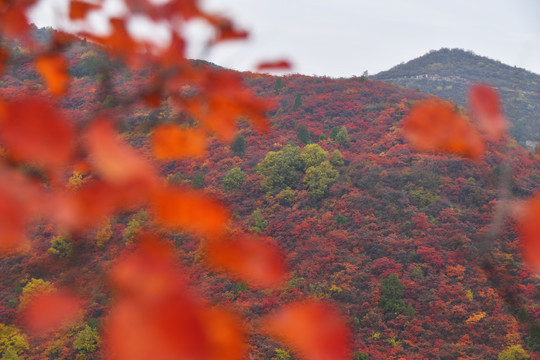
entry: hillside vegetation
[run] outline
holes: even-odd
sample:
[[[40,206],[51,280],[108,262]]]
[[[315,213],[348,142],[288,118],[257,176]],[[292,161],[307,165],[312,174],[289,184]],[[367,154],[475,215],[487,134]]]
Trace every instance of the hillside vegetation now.
[[[310,298],[332,303],[342,310],[352,331],[353,359],[513,359],[540,359],[540,332],[534,324],[540,319],[540,281],[520,261],[519,242],[512,223],[504,224],[500,237],[487,249],[494,259],[489,270],[481,260],[486,253],[485,238],[500,199],[502,174],[509,174],[510,192],[517,200],[531,195],[540,182],[540,159],[511,140],[491,143],[482,158],[475,162],[451,155],[414,153],[402,138],[402,122],[415,102],[436,97],[376,80],[362,78],[340,79],[294,75],[281,77],[243,72],[242,81],[259,98],[272,101],[271,131],[262,135],[243,123],[230,145],[212,140],[204,159],[155,162],[168,183],[202,189],[230,205],[236,227],[246,228],[283,250],[290,276],[280,288],[262,290],[226,276],[201,262],[206,257],[205,240],[183,232],[165,232],[180,259],[187,279],[210,303],[232,308],[256,327],[258,317],[292,301]],[[39,222],[32,230],[32,250],[0,259],[0,307],[1,355],[29,359],[104,359],[99,336],[115,298],[104,275],[114,264],[119,254],[131,251],[139,232],[151,227],[151,215],[142,210],[119,213],[87,235],[64,233],[50,222]],[[109,60],[95,47],[84,44],[72,44],[67,51],[73,77],[70,93],[61,104],[81,124],[96,110],[109,109],[126,117],[120,124],[123,138],[142,151],[149,151],[152,132],[160,124],[173,122],[188,125],[196,121],[166,100],[157,108],[123,103],[149,76],[148,72],[132,72]],[[78,323],[47,338],[30,337],[22,331],[18,315],[32,289],[54,285],[68,286],[86,298],[83,317]],[[1,82],[0,95],[7,98],[26,92],[46,93],[31,63],[23,51]],[[252,359],[293,359],[293,353],[282,344],[257,333],[250,337],[249,354]],[[66,180],[74,190],[93,180],[90,176],[75,172]],[[464,80],[438,80],[441,84],[467,86]],[[428,55],[438,56],[443,68],[451,60],[443,52]],[[186,94],[195,91],[187,84],[181,84],[178,90]],[[215,72],[237,74],[229,70],[212,67]],[[450,71],[439,76],[452,77]]]

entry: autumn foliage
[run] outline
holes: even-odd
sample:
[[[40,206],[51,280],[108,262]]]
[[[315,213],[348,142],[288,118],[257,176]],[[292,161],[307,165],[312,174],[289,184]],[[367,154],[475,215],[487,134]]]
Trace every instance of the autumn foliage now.
[[[169,122],[154,127],[152,137],[153,156],[158,159],[200,158],[204,156],[210,135],[229,143],[237,132],[237,120],[248,119],[259,132],[270,129],[266,114],[271,104],[254,96],[236,73],[218,71],[205,66],[197,66],[185,59],[182,21],[201,19],[213,28],[216,36],[206,45],[210,47],[222,42],[247,38],[248,32],[237,28],[230,18],[204,12],[195,0],[175,0],[160,4],[144,1],[125,1],[128,11],[123,17],[107,19],[112,29],[106,36],[83,32],[71,36],[57,32],[46,49],[34,42],[25,13],[35,1],[0,3],[1,30],[5,36],[17,36],[32,55],[35,68],[51,95],[31,94],[11,97],[3,96],[0,100],[0,137],[3,153],[0,183],[0,250],[5,253],[27,250],[33,245],[27,238],[31,222],[37,220],[48,222],[77,239],[92,231],[116,214],[146,208],[150,217],[150,228],[157,234],[170,234],[185,231],[206,240],[207,261],[210,266],[257,287],[280,287],[287,278],[285,261],[278,247],[270,241],[248,233],[231,232],[232,214],[222,202],[207,194],[184,186],[167,185],[150,155],[134,148],[121,138],[117,129],[119,112],[101,110],[86,115],[84,119],[73,119],[59,104],[61,98],[69,94],[71,83],[68,62],[61,51],[72,42],[84,39],[137,72],[151,69],[154,74],[143,89],[127,101],[133,104],[145,103],[152,108],[166,100],[195,120],[190,124]],[[160,235],[145,233],[139,236],[133,249],[118,259],[108,275],[115,299],[106,318],[102,336],[106,357],[112,359],[206,359],[229,360],[245,358],[247,331],[242,316],[225,307],[211,306],[190,288],[174,255],[175,249]],[[309,331],[307,337],[292,342],[306,358],[312,358],[313,350],[324,349],[321,359],[346,359],[348,355],[347,330],[342,319],[329,304],[298,305],[288,317],[288,323]],[[81,316],[83,298],[65,291],[55,291],[34,295],[20,315],[28,331],[41,335],[60,330]],[[143,15],[154,21],[168,24],[171,30],[171,42],[165,47],[135,39],[128,30],[128,21],[134,15]],[[101,10],[102,2],[69,1],[69,19],[84,22],[90,13]],[[285,61],[261,63],[259,70],[288,69],[291,65]],[[83,353],[93,351],[92,340],[81,338],[75,345]],[[0,57],[1,71],[5,68],[8,55],[3,48]],[[193,91],[188,97],[177,89],[187,84]],[[65,183],[70,173],[79,174],[78,182]],[[28,166],[40,176],[30,176],[21,170]],[[330,346],[318,344],[323,334]],[[64,246],[68,240],[61,238],[56,246]],[[316,322],[320,315],[325,319],[320,325]],[[52,253],[66,256],[67,252],[57,251]]]
[[[0,3],[1,35],[17,37],[45,90],[3,91],[0,97],[0,250],[6,257],[31,252],[30,266],[35,274],[47,267],[61,272],[72,286],[82,274],[78,267],[95,236],[104,254],[99,265],[85,263],[86,279],[106,282],[109,296],[86,307],[91,290],[71,290],[62,284],[30,295],[11,318],[35,338],[46,338],[68,329],[79,329],[74,344],[82,356],[94,352],[101,341],[101,356],[112,359],[246,359],[263,337],[276,341],[302,359],[339,360],[365,356],[412,359],[422,357],[458,358],[474,351],[473,341],[502,328],[508,331],[508,347],[515,346],[519,326],[512,316],[493,318],[480,305],[502,311],[507,281],[482,272],[479,265],[466,270],[465,261],[479,257],[469,249],[472,235],[455,229],[477,227],[488,234],[491,208],[511,208],[518,227],[523,259],[534,272],[540,270],[538,195],[519,203],[485,201],[482,214],[470,205],[479,197],[480,177],[469,168],[479,166],[486,175],[495,161],[491,153],[505,147],[507,123],[496,91],[485,85],[472,86],[469,98],[471,113],[444,102],[353,79],[339,83],[341,98],[334,103],[329,79],[316,79],[312,85],[300,76],[290,77],[290,89],[273,78],[258,74],[247,76],[185,59],[184,23],[194,19],[206,22],[215,32],[206,47],[250,36],[230,19],[203,11],[196,0],[149,1],[126,0],[127,13],[107,20],[112,30],[107,34],[53,32],[49,45],[36,44],[25,14],[35,1]],[[96,48],[108,55],[105,69],[96,77],[100,86],[85,88],[70,75],[70,59],[64,55],[70,45],[82,41],[93,48],[84,55],[97,63]],[[172,40],[165,47],[132,37],[129,30],[130,18],[141,15],[168,26]],[[84,22],[103,3],[70,0],[69,19]],[[239,131],[247,137],[249,146],[265,149],[244,162],[245,147],[233,156],[223,155]],[[141,85],[118,94],[112,88],[119,71],[114,62],[124,65]],[[67,110],[64,104],[78,90],[97,94],[98,106]],[[245,188],[218,186],[220,171],[239,168]],[[297,137],[298,119],[302,120],[306,144],[316,138],[332,155],[318,145],[306,145],[304,151],[286,142]],[[36,232],[56,236],[56,249],[42,256]],[[259,63],[257,71],[290,70],[290,61],[280,60]],[[99,340],[76,324],[82,319],[102,322]],[[0,52],[0,71],[10,71],[14,55],[2,48]],[[524,280],[515,286],[526,294],[536,294],[524,271],[514,269]],[[438,327],[454,341],[450,352],[430,330]],[[490,244],[481,256],[491,252],[513,267],[512,248],[499,255]],[[281,120],[273,126],[282,132],[268,140],[263,136],[270,130],[269,111]],[[435,179],[431,169],[439,158],[446,174]],[[53,343],[48,349],[50,358],[69,352]],[[410,148],[432,154],[412,163]],[[469,334],[462,336],[442,316],[454,319]],[[258,186],[287,173],[288,177],[274,186]],[[151,114],[144,125],[130,120],[141,113]],[[210,191],[203,191],[205,173],[212,175]],[[264,169],[277,153],[286,160]],[[475,160],[462,168],[455,155]],[[320,148],[319,159],[311,159],[306,150]],[[394,291],[384,290],[385,279],[394,279]],[[335,305],[336,301],[346,305],[347,320]],[[428,288],[434,276],[442,276],[445,281]],[[122,246],[107,243],[111,237],[124,239]],[[276,357],[287,358],[288,351],[276,348]],[[523,169],[534,162],[519,157]],[[406,187],[407,197],[400,196],[397,187]],[[193,178],[190,185],[182,175],[183,170]],[[533,181],[522,176],[523,189]],[[236,306],[219,304],[226,297]],[[400,340],[387,328],[399,329]],[[410,109],[406,96],[417,102]],[[399,262],[388,256],[395,249]],[[113,223],[116,216],[129,225]],[[252,169],[246,176],[239,165]],[[120,128],[134,126],[129,134]],[[269,91],[277,96],[258,96]],[[358,331],[363,325],[370,334]]]

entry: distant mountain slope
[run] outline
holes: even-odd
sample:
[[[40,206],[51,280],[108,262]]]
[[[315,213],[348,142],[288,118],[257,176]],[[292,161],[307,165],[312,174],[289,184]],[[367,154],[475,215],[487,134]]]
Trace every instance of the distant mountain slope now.
[[[501,94],[506,115],[512,124],[510,132],[519,143],[531,149],[535,147],[540,139],[540,108],[539,93],[540,75],[528,71],[520,68],[512,67],[486,57],[478,56],[471,52],[458,49],[443,49],[436,51],[432,51],[420,57],[377,74],[373,78],[405,87],[418,89],[424,92],[434,94],[440,97],[452,100],[460,105],[466,105],[468,89],[471,84],[479,82],[490,84],[498,89]]]

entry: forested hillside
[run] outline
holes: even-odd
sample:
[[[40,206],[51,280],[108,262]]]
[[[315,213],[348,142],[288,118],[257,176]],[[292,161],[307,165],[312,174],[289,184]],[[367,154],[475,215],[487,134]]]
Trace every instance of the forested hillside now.
[[[256,328],[258,317],[297,299],[313,298],[334,304],[344,313],[352,332],[353,359],[528,359],[540,359],[540,332],[534,322],[540,320],[540,281],[522,263],[513,223],[505,223],[500,237],[486,246],[485,238],[504,190],[504,174],[509,174],[510,192],[514,200],[526,198],[539,186],[540,159],[511,140],[491,142],[481,160],[473,161],[452,155],[414,153],[403,138],[402,121],[416,102],[436,97],[380,81],[362,78],[340,79],[294,75],[279,77],[254,73],[237,73],[198,62],[214,76],[237,75],[259,99],[274,103],[270,112],[271,130],[263,135],[243,122],[230,145],[211,140],[205,157],[190,160],[158,161],[160,171],[168,183],[203,189],[229,205],[235,222],[229,226],[235,231],[246,228],[283,250],[290,275],[283,287],[261,289],[223,275],[202,260],[208,257],[206,239],[184,232],[165,232],[181,260],[187,281],[213,305],[229,306],[248,320],[249,327]],[[31,232],[32,249],[0,258],[0,351],[5,358],[46,359],[104,359],[99,337],[115,296],[105,276],[121,254],[131,251],[139,234],[153,228],[151,214],[142,210],[118,213],[89,233],[69,233],[46,221],[38,221]],[[156,126],[173,122],[188,126],[196,122],[189,114],[179,110],[169,98],[153,108],[130,101],[151,74],[144,71],[132,72],[107,58],[99,49],[86,43],[74,43],[66,50],[73,78],[70,92],[60,103],[80,127],[94,113],[105,110],[128,118],[119,123],[123,137],[141,151],[149,153]],[[75,325],[44,338],[26,335],[18,315],[34,289],[54,286],[70,286],[86,299],[83,318]],[[13,65],[2,78],[0,96],[11,99],[22,93],[45,94],[46,90],[23,48],[11,48]],[[249,337],[249,359],[292,359],[296,355],[284,345],[256,332]],[[438,81],[442,88],[464,89],[474,76],[446,81],[454,75],[449,69]],[[91,175],[76,171],[64,180],[75,191],[93,182]],[[442,65],[428,74],[429,85],[452,58],[440,55]],[[197,91],[187,83],[176,83],[177,91],[188,95]],[[507,95],[517,91],[503,89],[505,109],[524,104],[507,105]],[[488,252],[492,256],[489,269],[483,259]]]
[[[418,58],[396,66],[389,70],[375,74],[372,78],[392,83],[396,85],[419,90],[453,101],[462,106],[467,106],[467,99],[469,86],[475,83],[485,83],[497,88],[501,95],[504,105],[504,110],[511,124],[510,133],[520,144],[533,151],[540,140],[540,103],[538,97],[538,93],[540,86],[540,75],[532,73],[523,69],[509,66],[500,62],[459,49],[441,49],[437,51],[432,51]]]

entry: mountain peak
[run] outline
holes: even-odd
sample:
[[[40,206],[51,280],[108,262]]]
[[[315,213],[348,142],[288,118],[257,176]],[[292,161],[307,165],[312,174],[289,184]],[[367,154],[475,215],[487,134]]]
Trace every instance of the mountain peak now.
[[[531,149],[537,145],[540,137],[540,127],[537,122],[537,116],[540,112],[540,105],[538,101],[538,90],[540,83],[540,75],[528,71],[524,69],[508,65],[492,59],[461,49],[453,49],[443,48],[439,50],[433,50],[419,57],[372,76],[372,78],[408,88],[417,89],[452,101],[463,106],[467,106],[467,96],[470,85],[477,83],[486,83],[496,88],[500,93],[507,118],[511,124],[510,133],[519,143]]]

